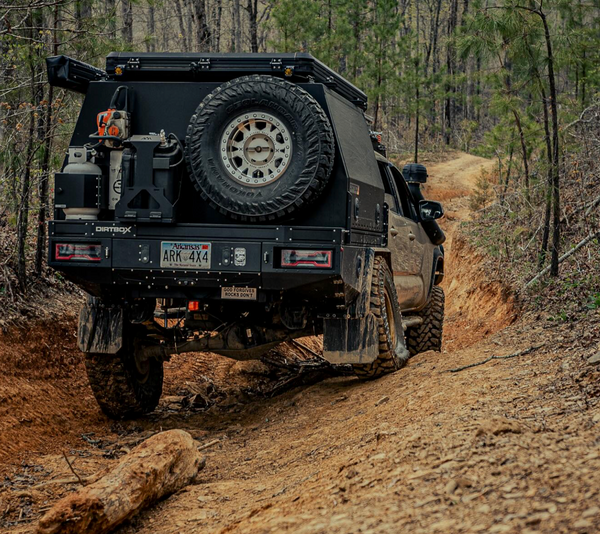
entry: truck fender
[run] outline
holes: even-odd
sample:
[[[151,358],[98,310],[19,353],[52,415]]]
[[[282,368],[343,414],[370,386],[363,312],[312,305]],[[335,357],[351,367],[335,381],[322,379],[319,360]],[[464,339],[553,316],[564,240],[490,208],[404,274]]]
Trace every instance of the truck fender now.
[[[80,350],[85,353],[115,354],[123,347],[124,313],[123,307],[116,305],[108,305],[96,298],[90,296],[82,307],[79,318],[78,337],[78,345]]]
[[[443,247],[439,246],[434,250],[433,261],[432,283],[430,284],[430,294],[432,290],[434,285],[439,285],[443,281],[444,275],[444,256]]]

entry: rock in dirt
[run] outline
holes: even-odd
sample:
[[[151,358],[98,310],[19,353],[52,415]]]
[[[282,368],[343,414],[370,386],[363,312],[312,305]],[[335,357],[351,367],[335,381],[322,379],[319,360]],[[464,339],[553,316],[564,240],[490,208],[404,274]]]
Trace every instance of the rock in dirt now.
[[[189,402],[191,407],[197,409],[205,409],[211,406],[212,404],[209,399],[202,394],[198,393],[189,398]]]
[[[272,369],[266,364],[259,360],[250,360],[246,361],[239,361],[234,364],[230,369],[230,373],[241,373],[250,375],[267,376],[272,372]]]
[[[521,426],[516,421],[501,417],[496,417],[482,422],[480,428],[476,431],[476,436],[479,436],[487,434],[498,435],[508,433],[520,434],[522,430]]]
[[[588,364],[595,365],[600,364],[600,352],[598,352],[588,358],[587,360]]]
[[[390,400],[389,396],[384,396],[378,400],[375,404],[375,406],[379,406],[389,401]]]
[[[198,451],[197,446],[191,435],[181,430],[170,430],[153,436],[136,447],[115,466],[93,483],[60,500],[42,517],[36,530],[36,534],[102,534],[107,533],[152,503],[194,482],[199,472],[204,466],[204,459]]]
[[[458,488],[458,484],[456,480],[452,479],[446,485],[445,490],[448,495],[453,495],[457,488]]]

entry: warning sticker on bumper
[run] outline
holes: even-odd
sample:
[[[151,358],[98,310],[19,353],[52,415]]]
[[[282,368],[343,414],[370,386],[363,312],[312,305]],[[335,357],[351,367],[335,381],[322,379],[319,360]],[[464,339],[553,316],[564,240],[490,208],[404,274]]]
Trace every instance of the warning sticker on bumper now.
[[[221,294],[222,299],[252,300],[257,300],[257,288],[227,287],[222,287]]]

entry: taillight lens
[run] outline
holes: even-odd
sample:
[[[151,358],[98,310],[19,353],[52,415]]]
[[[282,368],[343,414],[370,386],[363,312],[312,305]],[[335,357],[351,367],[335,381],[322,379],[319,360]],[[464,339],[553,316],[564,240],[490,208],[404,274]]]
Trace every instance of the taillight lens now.
[[[55,261],[77,261],[96,262],[101,261],[101,245],[97,244],[85,244],[63,243],[58,243],[55,247]]]
[[[332,251],[328,250],[324,251],[288,249],[283,249],[281,252],[281,267],[314,268],[332,268]]]

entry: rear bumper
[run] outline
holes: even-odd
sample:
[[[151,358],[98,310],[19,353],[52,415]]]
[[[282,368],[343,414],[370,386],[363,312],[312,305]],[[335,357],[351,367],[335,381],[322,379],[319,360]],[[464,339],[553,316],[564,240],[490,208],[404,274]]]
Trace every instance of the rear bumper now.
[[[105,222],[53,221],[49,224],[49,265],[91,293],[97,295],[108,292],[135,297],[206,298],[219,298],[223,286],[256,288],[259,301],[268,300],[268,293],[287,291],[301,291],[305,300],[320,300],[333,297],[336,287],[332,280],[342,280],[351,286],[356,285],[355,269],[344,267],[348,261],[354,262],[361,249],[344,245],[346,233],[342,228],[318,228],[283,226],[232,225],[224,227],[212,225],[180,225],[156,227]],[[204,269],[170,268],[161,265],[161,243],[166,242],[210,243],[210,266]],[[332,265],[328,268],[281,268],[278,264],[283,248],[332,250]],[[57,243],[81,243],[102,245],[101,259],[93,262],[71,261],[56,261],[55,251]],[[235,249],[244,249],[244,261],[235,262],[234,253]]]

